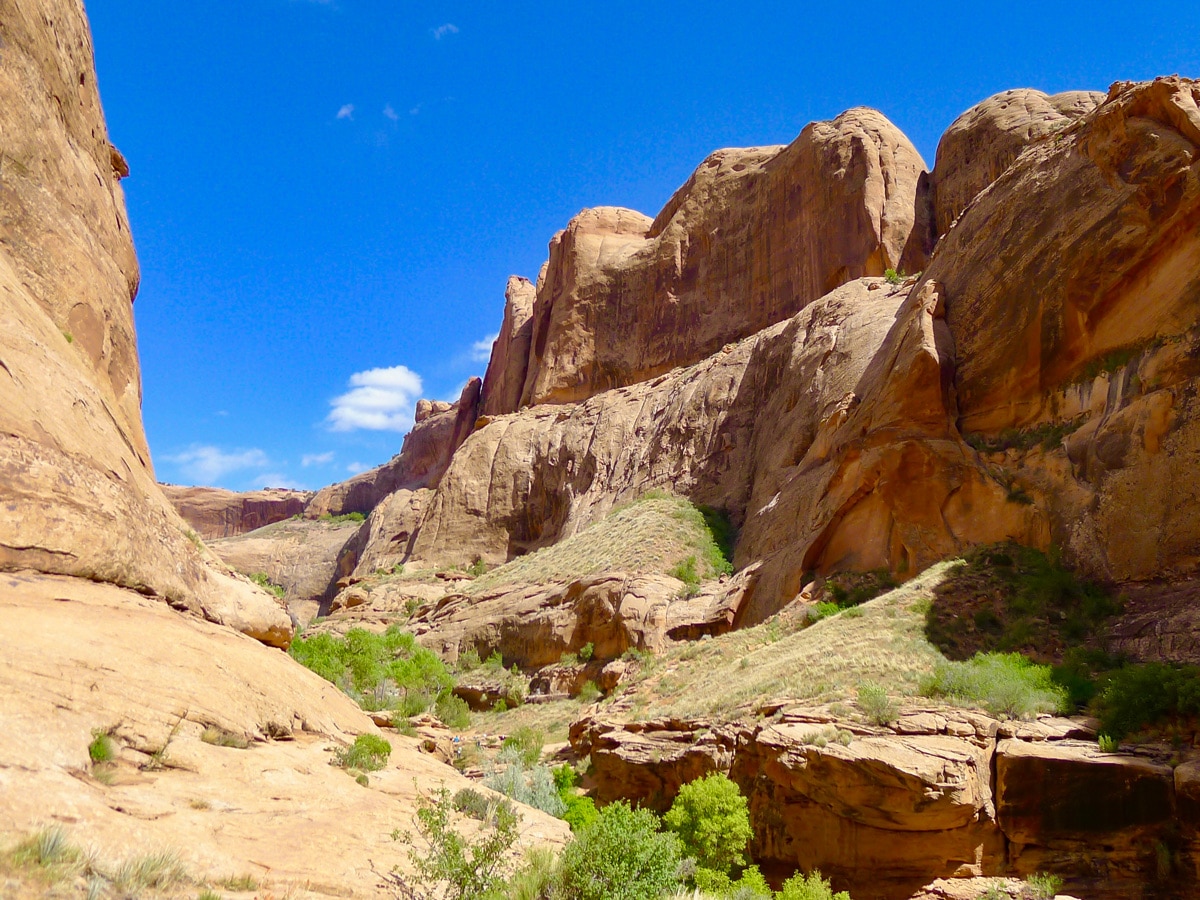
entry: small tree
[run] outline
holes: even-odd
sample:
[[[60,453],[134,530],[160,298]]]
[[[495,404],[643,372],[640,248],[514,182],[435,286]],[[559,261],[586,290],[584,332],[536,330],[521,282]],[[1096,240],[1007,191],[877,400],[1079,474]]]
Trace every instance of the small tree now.
[[[699,866],[728,875],[734,868],[746,865],[745,850],[753,834],[749,819],[748,804],[735,783],[722,773],[715,772],[683,786],[664,819],[666,827],[679,836],[687,853],[695,857]]]
[[[393,871],[393,879],[405,896],[414,900],[480,900],[503,885],[507,854],[519,835],[520,816],[508,801],[498,804],[480,827],[480,832],[467,839],[451,825],[454,803],[449,791],[442,788],[420,799],[417,814],[417,831],[425,846],[419,850],[411,833],[395,831],[391,836],[410,845],[409,858],[420,884],[415,886]]]
[[[678,870],[681,857],[681,845],[675,834],[658,832],[659,819],[653,812],[643,809],[634,810],[623,800],[601,809],[594,823],[583,829],[565,849],[562,858],[564,887],[567,895],[575,900],[651,900],[678,886]]]

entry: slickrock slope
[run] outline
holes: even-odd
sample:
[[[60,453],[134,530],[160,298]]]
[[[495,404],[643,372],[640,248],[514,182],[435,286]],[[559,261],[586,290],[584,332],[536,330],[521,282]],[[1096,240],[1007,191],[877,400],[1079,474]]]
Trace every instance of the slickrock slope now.
[[[601,208],[583,211],[551,241],[549,261],[538,281],[531,313],[527,287],[510,285],[508,305],[483,407],[488,415],[512,412],[519,406],[580,401],[605,390],[647,380],[674,367],[694,363],[735,341],[791,316],[807,304],[847,281],[898,267],[914,222],[917,180],[926,167],[908,139],[877,111],[859,108],[830,121],[810,124],[790,146],[719,151],[708,158],[653,220],[629,209]],[[530,328],[528,353],[523,329]],[[515,382],[524,385],[516,398]]]
[[[162,491],[184,520],[205,540],[230,537],[246,533],[303,513],[313,496],[312,492],[283,489],[265,489],[260,491],[236,492],[218,488],[189,487],[161,484]]]
[[[412,830],[418,795],[445,785],[453,792],[469,783],[453,769],[418,750],[418,740],[389,733],[393,751],[388,765],[363,788],[343,770],[330,765],[332,753],[359,734],[378,732],[367,716],[338,689],[278,652],[222,627],[176,613],[163,604],[116,587],[56,576],[12,574],[0,576],[0,638],[7,649],[0,679],[0,840],[3,847],[45,825],[62,825],[74,842],[93,848],[104,867],[148,853],[175,852],[191,878],[216,881],[250,875],[262,885],[263,896],[378,896],[388,893],[383,879],[394,865],[408,868],[406,848],[389,837],[393,829]],[[522,845],[560,844],[568,834],[565,823],[523,806]],[[118,747],[117,763],[94,770],[87,751],[95,730],[110,731]],[[202,741],[205,728],[219,729],[223,740],[248,744],[245,750]],[[314,852],[314,841],[335,840],[338,852]]]
[[[28,569],[111,582],[162,598],[171,604],[232,625],[267,642],[287,645],[293,630],[286,612],[266,593],[211,566],[154,482],[140,416],[140,381],[131,305],[139,279],[119,180],[128,167],[108,141],[96,87],[90,35],[80,4],[63,0],[1,1],[0,8],[0,131],[5,137],[0,169],[0,504],[0,570]]]

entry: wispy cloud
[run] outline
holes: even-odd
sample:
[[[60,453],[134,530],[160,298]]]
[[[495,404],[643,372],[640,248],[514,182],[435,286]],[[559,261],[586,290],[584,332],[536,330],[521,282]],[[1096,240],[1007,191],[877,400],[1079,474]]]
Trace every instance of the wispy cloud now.
[[[207,445],[192,445],[189,449],[177,454],[164,456],[165,460],[178,466],[181,473],[198,484],[211,485],[231,473],[252,468],[263,468],[270,464],[267,455],[260,449],[225,451],[215,446]]]
[[[422,104],[417,104],[417,105],[409,109],[409,114],[413,116],[417,115],[421,112]]]
[[[374,430],[406,431],[412,426],[415,404],[423,388],[420,376],[403,365],[386,368],[378,368],[356,373],[348,380],[351,390],[331,401],[332,409],[327,418],[328,427],[333,431]]]
[[[332,450],[328,452],[319,454],[306,454],[302,456],[301,463],[303,467],[309,467],[315,465],[327,465],[333,461],[335,454]]]
[[[473,343],[471,350],[471,359],[475,362],[489,362],[494,342],[498,339],[498,333],[495,333]]]
[[[353,116],[355,109],[355,104],[344,104],[338,111],[336,115],[336,120],[353,120]]]
[[[384,117],[394,122],[399,121],[399,115],[390,103],[387,103],[383,109],[382,113]]]
[[[363,463],[355,461],[346,465],[346,470],[349,474],[354,475],[360,474],[367,471],[373,467]]]
[[[446,23],[431,29],[431,32],[435,40],[440,40],[449,35],[455,35],[459,33],[460,29],[453,23]]]

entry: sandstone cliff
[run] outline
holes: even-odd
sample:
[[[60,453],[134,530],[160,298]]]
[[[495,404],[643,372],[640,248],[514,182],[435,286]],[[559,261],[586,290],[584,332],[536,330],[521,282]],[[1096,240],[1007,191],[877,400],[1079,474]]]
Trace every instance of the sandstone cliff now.
[[[0,504],[9,511],[0,520],[0,570],[28,569],[109,582],[159,597],[173,605],[234,626],[270,643],[287,645],[293,630],[287,614],[268,594],[232,576],[187,537],[187,529],[154,482],[140,415],[140,380],[131,304],[138,285],[138,270],[119,180],[129,169],[108,139],[96,87],[90,35],[80,4],[60,0],[0,1],[0,131],[5,137],[0,163],[0,292]]]
[[[311,492],[280,489],[266,489],[259,491],[239,492],[207,487],[184,487],[162,483],[161,488],[164,494],[185,521],[205,540],[235,536],[302,514],[313,496]]]

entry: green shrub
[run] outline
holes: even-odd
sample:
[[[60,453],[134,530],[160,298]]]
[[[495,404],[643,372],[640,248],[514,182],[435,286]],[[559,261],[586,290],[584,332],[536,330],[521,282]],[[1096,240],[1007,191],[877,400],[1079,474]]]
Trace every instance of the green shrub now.
[[[1063,885],[1063,879],[1050,873],[1034,873],[1026,879],[1026,883],[1030,889],[1032,900],[1053,900]]]
[[[437,718],[450,729],[464,730],[470,727],[471,723],[470,708],[466,701],[452,694],[447,693],[438,699],[434,711]]]
[[[745,850],[752,835],[746,798],[742,796],[736,784],[722,773],[715,772],[683,785],[663,821],[666,827],[679,836],[686,853],[694,857],[700,867],[726,874],[746,863]]]
[[[577,656],[579,660],[585,663],[591,660],[594,654],[594,644],[591,642],[586,642],[578,651]]]
[[[668,574],[684,583],[686,595],[690,597],[697,593],[701,583],[700,577],[697,571],[697,559],[695,555],[690,555],[672,568]]]
[[[567,808],[556,787],[555,779],[549,768],[543,765],[528,765],[521,750],[513,746],[501,750],[497,758],[497,768],[485,781],[486,786],[522,803],[539,809],[555,817],[562,817]]]
[[[1119,751],[1119,740],[1111,735],[1102,733],[1098,735],[1098,749],[1103,753],[1115,753]]]
[[[93,738],[88,747],[89,757],[93,763],[103,763],[112,761],[116,755],[116,746],[109,731],[101,729],[95,729],[92,733]]]
[[[529,726],[520,726],[504,739],[501,745],[501,750],[510,748],[518,753],[523,763],[528,767],[532,767],[539,762],[545,741],[545,735],[543,731]]]
[[[488,570],[487,564],[481,559],[476,559],[466,570],[466,573],[475,579],[485,574]]]
[[[743,871],[739,878],[735,879],[725,873],[699,867],[695,870],[692,879],[697,889],[704,895],[741,900],[771,900],[775,895],[757,866],[750,866]]]
[[[361,523],[365,521],[366,515],[361,512],[352,512],[339,515],[326,514],[319,517],[320,521],[336,524],[353,523]]]
[[[488,900],[559,900],[561,893],[560,887],[561,875],[558,856],[550,847],[530,847],[526,853],[522,866],[500,887],[487,895]]]
[[[381,635],[358,628],[349,629],[343,637],[327,634],[296,638],[288,653],[300,663],[338,686],[365,708],[371,710],[397,709],[407,716],[422,713],[432,701],[445,695],[453,688],[453,678],[435,653],[417,645],[413,636],[393,624]]]
[[[678,870],[681,859],[680,840],[672,833],[658,831],[659,820],[652,811],[642,809],[634,810],[622,800],[602,808],[593,823],[578,833],[565,849],[562,856],[563,888],[575,900],[654,900],[665,892],[678,886]]]
[[[1067,695],[1065,690],[1054,682],[1050,667],[1036,664],[1018,653],[992,653],[976,653],[972,659],[961,662],[946,661],[938,664],[932,676],[922,686],[923,693],[932,697],[943,697],[953,702],[965,705],[980,705],[994,715],[1003,714],[1012,717],[1025,717],[1044,712],[1061,712],[1067,710]]]
[[[418,884],[415,888],[399,873],[394,872],[393,877],[409,889],[408,896],[429,900],[481,900],[502,887],[509,852],[519,835],[520,818],[510,803],[498,804],[478,833],[466,838],[450,825],[454,805],[448,790],[443,788],[420,800],[417,815],[417,833],[423,846],[418,848],[416,838],[410,833],[393,832],[392,837],[409,845],[409,858]]]
[[[279,599],[283,599],[286,593],[285,588],[271,581],[269,574],[262,572],[259,572],[248,575],[251,581],[274,595]]]
[[[58,826],[43,828],[31,836],[21,841],[11,852],[11,859],[19,865],[30,865],[45,868],[71,866],[78,864],[83,858],[83,851],[70,841],[66,831]]]
[[[482,663],[477,650],[472,647],[467,650],[460,652],[457,663],[457,669],[461,672],[468,672],[480,667]]]
[[[579,795],[576,790],[578,775],[570,765],[565,763],[552,770],[554,785],[565,808],[561,816],[570,826],[573,832],[578,833],[591,824],[598,817],[599,813],[592,798]]]
[[[885,725],[895,719],[898,711],[896,706],[891,700],[886,689],[881,685],[869,682],[865,682],[857,688],[857,702],[869,722],[876,725]]]
[[[814,870],[807,875],[797,874],[785,881],[780,892],[776,895],[778,900],[850,900],[850,895],[844,891],[834,893],[828,880],[823,878],[818,870]]]
[[[187,873],[176,853],[169,851],[160,851],[133,858],[122,863],[113,876],[114,884],[124,892],[136,895],[144,890],[155,889],[161,890],[170,888],[187,880]]]
[[[593,681],[589,680],[584,683],[579,692],[578,699],[583,703],[588,704],[593,703],[601,698],[602,693]]]
[[[392,749],[388,741],[376,735],[364,734],[358,736],[350,747],[341,749],[335,753],[333,763],[343,768],[367,772],[382,769],[386,764]]]
[[[906,276],[902,273],[893,268],[886,268],[884,277],[887,283],[895,285],[902,283],[902,282]]]
[[[1128,664],[1110,673],[1093,702],[1093,708],[1105,733],[1118,740],[1174,716],[1192,716],[1200,714],[1200,668],[1152,662],[1143,664]]]

